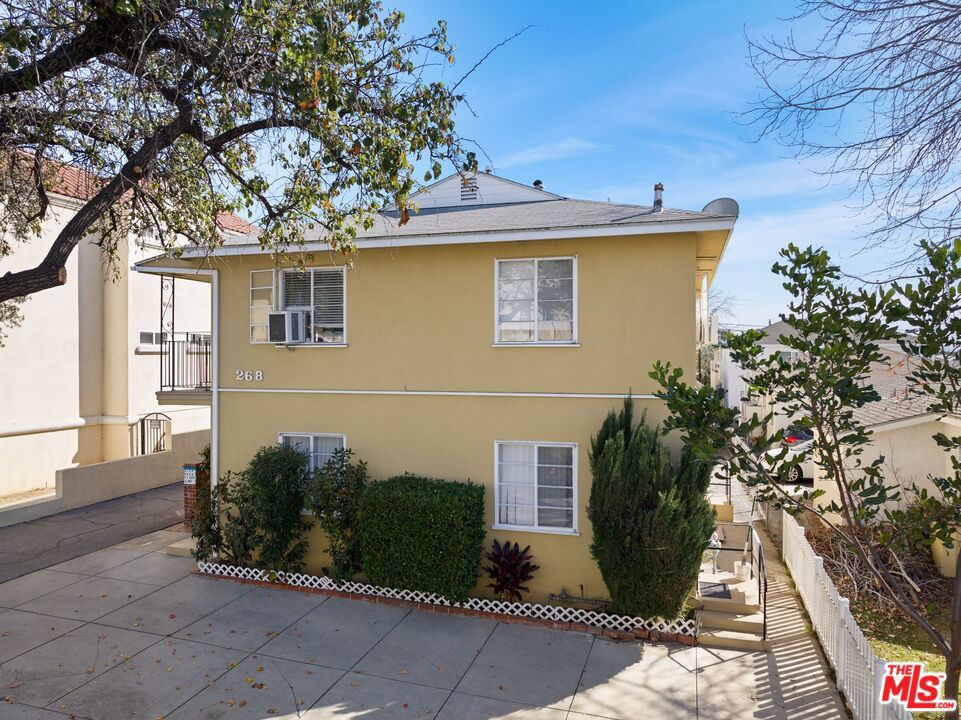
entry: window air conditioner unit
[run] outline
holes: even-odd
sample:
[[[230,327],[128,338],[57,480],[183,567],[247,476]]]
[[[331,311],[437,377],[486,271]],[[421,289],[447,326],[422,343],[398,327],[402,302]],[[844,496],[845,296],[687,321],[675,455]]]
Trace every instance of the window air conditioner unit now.
[[[304,331],[306,311],[288,311],[270,312],[268,318],[269,342],[279,344],[305,343]]]

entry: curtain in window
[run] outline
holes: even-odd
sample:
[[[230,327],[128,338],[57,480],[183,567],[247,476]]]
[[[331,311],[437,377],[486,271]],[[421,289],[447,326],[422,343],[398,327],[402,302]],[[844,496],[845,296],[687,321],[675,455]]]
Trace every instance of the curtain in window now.
[[[573,330],[573,314],[574,310],[573,291],[573,258],[559,260],[541,260],[537,262],[537,340],[551,342],[572,341],[574,337]]]
[[[499,262],[497,283],[498,303],[497,313],[499,342],[570,342],[574,340],[574,258],[553,259],[510,260]]]
[[[289,434],[282,436],[281,442],[285,445],[292,447],[307,455],[309,459],[309,469],[313,471],[324,466],[328,460],[332,457],[335,450],[344,448],[344,437],[336,436],[310,435],[297,435]]]
[[[503,443],[498,446],[498,523],[517,526],[573,529],[574,525],[574,495],[573,448],[569,446],[538,445],[529,443]]]
[[[540,446],[537,448],[538,462],[537,471],[538,525],[545,527],[573,528],[573,447]]]
[[[273,308],[274,299],[273,278],[273,270],[255,271],[250,273],[250,341],[255,343],[262,342],[268,342],[268,314]]]
[[[498,492],[499,499],[498,518],[499,523],[512,525],[531,526],[535,525],[535,458],[533,445],[515,444],[501,444],[498,449],[499,457],[498,479],[499,483]]]
[[[342,449],[344,445],[342,437],[326,436],[314,436],[314,450],[312,454],[312,469],[323,467],[332,456],[335,450]]]
[[[498,294],[498,318],[499,326],[498,341],[503,342],[529,342],[534,340],[535,284],[534,280],[535,266],[534,260],[528,261],[505,261],[499,263]]]

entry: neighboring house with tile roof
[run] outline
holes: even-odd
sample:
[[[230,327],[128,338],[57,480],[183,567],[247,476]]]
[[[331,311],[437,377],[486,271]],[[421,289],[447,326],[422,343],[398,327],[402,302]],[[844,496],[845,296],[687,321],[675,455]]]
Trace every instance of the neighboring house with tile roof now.
[[[663,421],[666,413],[648,373],[658,359],[694,375],[698,339],[707,312],[706,298],[737,219],[737,203],[723,198],[698,211],[576,200],[489,174],[445,178],[417,195],[407,223],[390,207],[358,235],[351,267],[317,234],[309,238],[303,255],[272,255],[251,238],[233,238],[207,256],[201,251],[139,263],[137,270],[200,280],[214,285],[214,361],[209,393],[213,409],[212,465],[215,476],[244,467],[259,447],[281,442],[303,449],[317,467],[338,447],[351,447],[376,479],[405,472],[476,483],[485,487],[487,537],[529,545],[540,568],[531,584],[531,599],[540,603],[563,591],[603,598],[607,591],[589,551],[591,533],[586,511],[591,481],[587,451],[607,412],[619,409],[628,391],[651,424]],[[312,530],[306,570],[316,574],[329,563],[321,530]],[[173,400],[188,389],[167,388],[160,393]]]
[[[119,249],[116,278],[105,277],[102,254],[94,238],[80,243],[68,259],[66,285],[31,295],[22,307],[24,318],[22,326],[10,329],[0,354],[0,524],[4,524],[4,498],[31,501],[56,492],[57,471],[130,457],[164,446],[182,449],[192,459],[199,443],[209,436],[209,410],[203,405],[160,406],[156,398],[159,354],[164,342],[187,333],[199,343],[210,335],[210,299],[208,290],[193,283],[176,282],[177,316],[161,328],[162,284],[159,278],[129,272],[129,266],[159,251],[138,237]],[[43,258],[57,234],[100,186],[99,179],[73,166],[50,163],[47,190],[51,203],[39,238],[15,247],[12,254],[0,261],[0,274],[34,266]],[[257,229],[239,218],[224,213],[218,221],[228,238],[245,237]],[[157,485],[177,481],[177,472],[156,477]],[[123,485],[110,491],[123,495]]]

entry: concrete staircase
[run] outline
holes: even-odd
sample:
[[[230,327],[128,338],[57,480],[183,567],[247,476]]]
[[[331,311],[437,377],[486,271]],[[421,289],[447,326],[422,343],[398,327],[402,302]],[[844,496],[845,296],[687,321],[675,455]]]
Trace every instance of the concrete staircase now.
[[[697,639],[702,646],[755,651],[768,649],[764,637],[764,617],[758,594],[757,579],[742,581],[727,573],[702,573],[695,602],[702,627]],[[704,594],[705,585],[709,585],[714,592]]]
[[[165,554],[180,557],[192,557],[192,551],[196,549],[196,541],[194,538],[190,537],[167,546],[164,550]]]

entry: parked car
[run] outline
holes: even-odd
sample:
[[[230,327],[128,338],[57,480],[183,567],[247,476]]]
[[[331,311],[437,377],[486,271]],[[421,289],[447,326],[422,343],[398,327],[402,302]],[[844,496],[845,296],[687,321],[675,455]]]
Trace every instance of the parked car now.
[[[813,481],[815,473],[815,464],[813,458],[808,454],[814,435],[806,440],[796,440],[789,444],[785,440],[780,447],[773,448],[767,451],[765,455],[771,465],[776,469],[781,480],[788,483],[797,484]],[[803,456],[799,463],[789,465],[787,464],[799,456]],[[779,457],[784,447],[788,451],[783,458]],[[778,469],[786,465],[783,469]]]
[[[787,447],[792,447],[798,444],[806,443],[813,439],[813,432],[811,429],[799,426],[790,426],[785,430],[782,442],[782,446]]]

